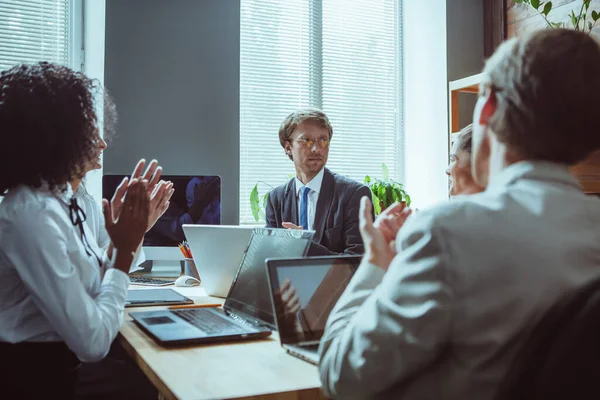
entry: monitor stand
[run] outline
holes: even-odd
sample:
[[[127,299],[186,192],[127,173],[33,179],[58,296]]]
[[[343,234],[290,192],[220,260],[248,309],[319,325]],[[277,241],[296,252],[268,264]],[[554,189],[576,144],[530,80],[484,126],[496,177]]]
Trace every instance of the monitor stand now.
[[[184,260],[150,260],[146,263],[151,263],[150,272],[143,272],[143,275],[149,277],[157,277],[175,278],[180,276],[183,269],[182,265]]]

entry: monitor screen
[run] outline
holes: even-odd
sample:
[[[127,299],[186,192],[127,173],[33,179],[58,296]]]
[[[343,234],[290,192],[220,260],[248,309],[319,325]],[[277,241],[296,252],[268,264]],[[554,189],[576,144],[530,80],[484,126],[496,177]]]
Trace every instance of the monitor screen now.
[[[153,246],[172,247],[185,240],[182,225],[187,224],[219,225],[221,220],[221,180],[219,176],[188,176],[162,175],[161,180],[171,181],[175,190],[171,199],[169,207],[165,213],[147,233],[144,238],[143,246]],[[126,175],[103,175],[103,198],[111,199],[116,189]]]
[[[360,264],[361,256],[329,256],[325,257],[314,257],[303,259],[295,259],[269,260],[268,271],[277,325],[282,343],[296,343],[304,341],[318,341],[322,337],[326,322],[332,309],[347,286],[354,273]]]
[[[306,231],[270,228],[255,228],[246,251],[242,259],[240,266],[232,284],[224,306],[226,310],[243,313],[246,318],[251,318],[275,328],[275,321],[271,301],[265,262],[265,258],[282,257],[301,257],[305,255],[312,240],[315,231]]]

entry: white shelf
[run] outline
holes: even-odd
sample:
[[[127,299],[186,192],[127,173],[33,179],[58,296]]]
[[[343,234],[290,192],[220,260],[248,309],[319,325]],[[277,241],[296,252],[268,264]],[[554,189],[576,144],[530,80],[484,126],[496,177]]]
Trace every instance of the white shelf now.
[[[449,89],[451,92],[454,91],[464,92],[477,93],[479,84],[480,84],[483,78],[483,73],[479,73],[481,74],[474,75],[457,80],[449,82]]]

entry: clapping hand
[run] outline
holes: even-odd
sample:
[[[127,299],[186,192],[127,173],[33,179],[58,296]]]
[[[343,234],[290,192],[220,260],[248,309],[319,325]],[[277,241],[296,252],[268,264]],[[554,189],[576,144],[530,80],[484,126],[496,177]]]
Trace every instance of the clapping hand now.
[[[395,202],[391,205],[380,214],[376,219],[373,226],[380,231],[388,244],[393,245],[399,230],[404,224],[407,218],[412,214],[412,210],[408,208],[402,203]]]
[[[376,265],[386,271],[396,254],[395,241],[395,236],[391,236],[393,229],[396,225],[384,228],[385,236],[382,230],[374,225],[372,213],[372,201],[366,196],[361,199],[359,222],[359,226],[365,249],[365,257],[369,263]],[[377,224],[380,228],[382,219],[387,219],[388,215],[395,211],[391,209],[387,214],[383,213],[378,217]]]
[[[167,209],[170,203],[170,199],[174,191],[172,182],[167,182],[160,180],[162,173],[162,167],[158,165],[157,160],[152,160],[142,175],[146,161],[142,158],[136,165],[130,178],[125,177],[121,183],[117,188],[111,200],[112,219],[117,220],[123,206],[123,200],[132,181],[140,178],[148,182],[146,188],[150,200],[149,209],[149,215],[146,228],[146,232],[152,228],[160,216],[162,216]]]
[[[159,218],[163,215],[170,205],[170,199],[174,192],[173,183],[160,180],[154,189],[150,196],[150,209],[146,231],[146,232],[150,230]]]
[[[148,219],[150,199],[147,193],[147,182],[144,180],[133,179],[130,183],[124,200],[122,204],[122,208],[116,219],[113,217],[114,212],[111,208],[111,203],[106,199],[102,200],[104,212],[105,225],[113,246],[117,249],[117,252],[123,252],[127,254],[133,254],[144,236]],[[127,273],[129,266],[122,266],[127,268]]]

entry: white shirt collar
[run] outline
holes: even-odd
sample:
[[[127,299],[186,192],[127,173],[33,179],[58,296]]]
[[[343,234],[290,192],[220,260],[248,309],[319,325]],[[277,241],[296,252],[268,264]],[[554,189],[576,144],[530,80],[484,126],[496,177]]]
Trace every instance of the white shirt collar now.
[[[299,195],[299,192],[302,187],[306,186],[310,189],[318,194],[319,194],[322,184],[324,173],[324,167],[312,180],[307,183],[309,184],[304,185],[297,177],[295,178],[296,194]]]
[[[80,182],[79,186],[78,186],[77,190],[74,191],[73,196],[74,197],[78,199],[85,195],[87,192],[87,191],[83,182]]]

